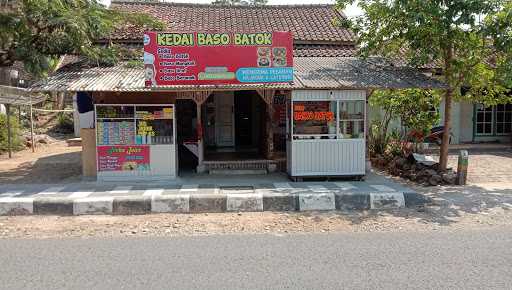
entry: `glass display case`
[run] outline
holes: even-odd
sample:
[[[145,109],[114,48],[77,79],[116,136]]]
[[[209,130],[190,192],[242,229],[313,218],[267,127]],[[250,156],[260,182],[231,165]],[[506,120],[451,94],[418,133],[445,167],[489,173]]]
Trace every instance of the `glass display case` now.
[[[97,167],[98,177],[106,177],[164,176],[171,177],[176,177],[175,122],[173,104],[161,105],[108,104],[110,105],[99,104],[95,106],[96,118],[96,145]]]
[[[362,100],[341,100],[337,101],[292,101],[292,107],[293,111],[292,116],[293,139],[297,140],[306,139],[341,139],[364,138],[365,130],[365,122],[364,118],[365,112],[365,102]]]

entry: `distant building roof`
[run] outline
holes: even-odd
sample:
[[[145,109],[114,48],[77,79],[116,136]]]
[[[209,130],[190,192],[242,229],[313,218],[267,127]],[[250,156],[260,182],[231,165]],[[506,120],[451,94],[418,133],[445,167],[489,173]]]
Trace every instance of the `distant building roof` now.
[[[144,70],[140,68],[130,68],[124,63],[111,67],[85,67],[75,64],[63,68],[47,79],[32,86],[32,91],[148,91],[155,90],[178,91],[207,90],[218,90],[283,89],[368,89],[391,88],[399,89],[410,88],[444,88],[444,84],[438,80],[428,77],[414,69],[403,67],[399,68],[391,66],[377,57],[365,60],[352,57],[294,57],[294,83],[288,83],[217,85],[182,85],[161,87],[153,89],[144,87]]]
[[[344,14],[333,5],[270,5],[254,6],[198,4],[182,3],[125,1],[112,1],[111,8],[125,11],[142,12],[151,15],[165,23],[169,31],[183,32],[202,31],[226,31],[231,32],[240,31],[245,32],[268,31],[291,31],[297,44],[301,41],[319,43],[325,42],[338,43],[355,43],[355,36],[353,32],[335,24],[336,20],[344,18]],[[112,36],[112,40],[142,41],[144,28],[128,25],[120,29]]]
[[[15,87],[0,85],[0,104],[19,105],[30,105],[37,104],[44,101],[47,97],[43,94],[36,94],[24,88]]]

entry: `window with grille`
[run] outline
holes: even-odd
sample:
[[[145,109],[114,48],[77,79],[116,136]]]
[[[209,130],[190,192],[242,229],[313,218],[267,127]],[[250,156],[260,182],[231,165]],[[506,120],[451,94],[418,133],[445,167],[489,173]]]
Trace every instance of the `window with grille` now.
[[[496,134],[499,135],[506,135],[511,133],[512,131],[512,104],[505,104],[501,105],[497,105],[495,108],[496,112]]]
[[[476,134],[479,135],[492,135],[493,133],[493,107],[491,106],[486,107],[485,105],[479,104],[476,109]]]

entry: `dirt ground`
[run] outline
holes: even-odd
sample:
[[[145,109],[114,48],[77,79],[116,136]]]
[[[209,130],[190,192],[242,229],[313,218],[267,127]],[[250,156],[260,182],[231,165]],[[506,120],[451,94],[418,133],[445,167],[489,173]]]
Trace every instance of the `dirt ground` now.
[[[152,236],[210,235],[225,234],[250,234],[267,233],[276,234],[326,232],[350,232],[445,231],[452,231],[460,229],[490,227],[506,227],[512,229],[512,207],[508,209],[494,209],[483,214],[465,214],[442,218],[438,216],[439,206],[428,207],[424,211],[408,210],[358,213],[354,212],[312,212],[302,213],[298,212],[284,213],[263,212],[259,213],[179,214],[158,214],[138,216],[84,216],[78,217],[32,216],[0,217],[0,238],[59,238],[118,237],[129,236],[133,237]]]
[[[81,177],[81,147],[69,147],[65,141],[58,140],[49,144],[37,144],[34,154],[30,148],[17,152],[13,153],[13,158],[9,159],[7,154],[0,155],[0,184],[4,184],[8,183],[15,184],[40,183],[51,183],[80,181]]]

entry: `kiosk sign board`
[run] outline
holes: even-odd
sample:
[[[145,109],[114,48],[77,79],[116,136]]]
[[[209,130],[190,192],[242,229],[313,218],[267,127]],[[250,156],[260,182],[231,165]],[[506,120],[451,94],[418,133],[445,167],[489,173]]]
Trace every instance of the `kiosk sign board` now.
[[[98,166],[98,171],[145,171],[150,170],[150,162],[149,158],[150,154],[150,150],[149,146],[97,146]]]
[[[210,85],[256,83],[287,83],[293,81],[293,39],[290,32],[231,33],[205,33],[201,32],[183,33],[157,32],[145,32],[144,37],[144,53],[145,83],[147,87],[181,85]]]

